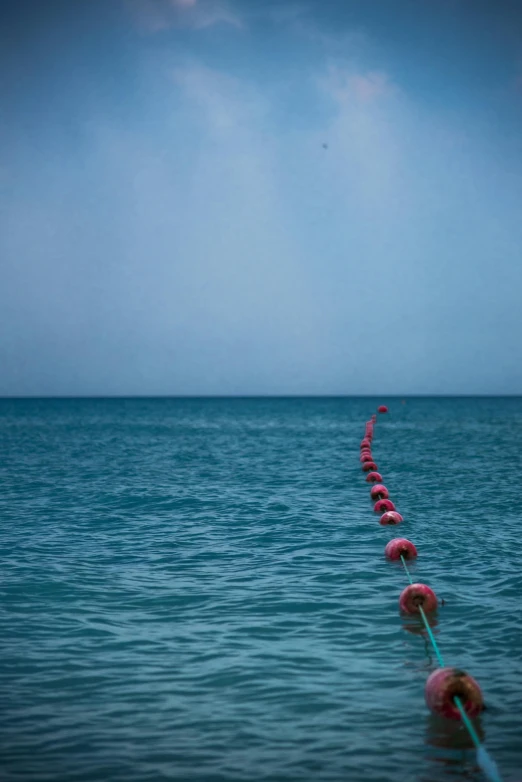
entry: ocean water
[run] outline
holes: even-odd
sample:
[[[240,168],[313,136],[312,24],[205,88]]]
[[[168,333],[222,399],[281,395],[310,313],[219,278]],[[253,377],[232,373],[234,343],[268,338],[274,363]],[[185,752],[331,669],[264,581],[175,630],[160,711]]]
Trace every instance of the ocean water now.
[[[482,779],[465,729],[429,714],[424,701],[424,683],[436,664],[419,620],[400,618],[397,598],[407,582],[402,566],[384,560],[383,547],[392,536],[407,535],[420,549],[412,576],[429,584],[444,601],[433,628],[446,663],[467,669],[482,685],[487,708],[476,727],[506,780],[522,779],[522,514],[519,496],[522,461],[522,399],[347,399],[206,399],[0,400],[0,778],[3,782],[80,780],[186,780],[191,782],[353,780],[377,782],[438,782]],[[391,408],[376,424],[373,453],[404,522],[398,529],[379,526],[359,462],[359,445],[366,421],[381,401]]]

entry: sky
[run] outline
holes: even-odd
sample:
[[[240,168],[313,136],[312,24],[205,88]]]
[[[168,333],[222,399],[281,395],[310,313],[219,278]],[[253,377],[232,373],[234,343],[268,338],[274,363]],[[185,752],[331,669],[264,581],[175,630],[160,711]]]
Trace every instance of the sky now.
[[[0,395],[109,395],[522,394],[522,6],[518,1],[446,0],[267,0],[2,0],[0,10]]]

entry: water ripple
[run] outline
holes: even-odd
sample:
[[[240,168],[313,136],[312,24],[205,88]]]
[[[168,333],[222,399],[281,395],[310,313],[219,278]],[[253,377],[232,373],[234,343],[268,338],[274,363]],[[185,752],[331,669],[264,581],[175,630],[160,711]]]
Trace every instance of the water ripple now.
[[[397,532],[379,526],[358,461],[358,442],[374,400],[0,400],[0,541],[1,545],[0,728],[1,777],[8,782],[59,780],[188,780],[192,782],[346,780],[438,782],[481,779],[467,734],[461,727],[429,715],[422,696],[426,677],[436,664],[421,622],[400,618],[396,600],[406,581],[401,567],[384,561],[383,547]],[[392,400],[390,416],[378,419],[374,455],[404,521],[400,533],[412,538],[420,551],[411,575],[430,584],[445,601],[432,626],[447,663],[467,668],[483,685],[487,708],[477,727],[508,780],[521,775],[522,621],[520,607],[522,580],[518,556],[520,523],[512,481],[521,469],[522,400]]]

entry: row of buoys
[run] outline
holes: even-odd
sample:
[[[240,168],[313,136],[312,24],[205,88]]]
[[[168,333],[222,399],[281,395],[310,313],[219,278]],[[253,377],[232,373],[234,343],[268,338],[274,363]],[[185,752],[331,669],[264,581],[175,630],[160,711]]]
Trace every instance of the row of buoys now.
[[[464,721],[479,751],[487,754],[476,738],[473,727],[466,717],[476,717],[484,708],[483,698],[479,685],[467,672],[455,668],[445,667],[438,652],[427,618],[437,610],[439,602],[435,593],[427,584],[411,582],[402,592],[399,597],[399,607],[402,614],[422,616],[427,631],[435,647],[441,667],[437,668],[428,678],[425,688],[425,699],[428,706],[432,711],[446,718]],[[371,483],[370,496],[374,503],[374,511],[380,514],[380,525],[395,525],[402,522],[403,518],[396,510],[373,457],[371,448],[377,416],[373,415],[366,424],[364,437],[360,444],[362,469],[366,474],[366,482]],[[401,561],[411,581],[405,561],[417,558],[417,548],[409,539],[400,537],[390,540],[385,547],[385,555],[389,560]],[[496,770],[487,773],[487,769],[483,768],[489,778],[499,780]],[[388,408],[383,405],[378,407],[378,412],[383,414],[388,412]],[[490,769],[495,765],[489,758]],[[458,705],[463,706],[464,715]]]

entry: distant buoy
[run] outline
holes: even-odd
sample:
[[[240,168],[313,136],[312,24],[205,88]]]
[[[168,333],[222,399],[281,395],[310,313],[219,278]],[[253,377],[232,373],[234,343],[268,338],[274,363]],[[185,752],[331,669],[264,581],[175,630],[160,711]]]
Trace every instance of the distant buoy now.
[[[389,541],[385,548],[385,556],[391,560],[400,560],[401,556],[406,560],[410,560],[417,557],[417,550],[414,544],[406,538],[396,538],[390,541]]]
[[[395,511],[395,506],[393,502],[389,499],[380,499],[375,503],[374,508],[375,513],[383,513],[389,511]]]
[[[378,412],[381,414],[383,414],[388,412],[388,408],[384,405],[382,405],[378,407]]]
[[[371,442],[369,439],[365,438],[361,441],[360,446],[361,450],[362,449],[366,447],[370,447],[371,446]]]
[[[360,457],[360,461],[363,462],[369,462],[373,461],[373,457],[372,457],[371,453],[366,453],[365,451]]]
[[[459,698],[465,711],[469,717],[475,717],[483,710],[484,706],[482,693],[477,681],[464,671],[454,668],[445,667],[437,669],[429,676],[425,688],[425,696],[428,707],[434,712],[450,719],[460,720],[462,716],[454,701],[455,697]]]
[[[381,516],[380,521],[380,525],[395,525],[403,521],[402,515],[395,511],[387,511]]]
[[[362,470],[365,472],[375,471],[378,469],[376,464],[373,462],[364,462],[362,465]]]
[[[400,609],[406,613],[411,614],[420,614],[419,606],[425,612],[432,612],[436,610],[438,603],[436,595],[431,588],[424,584],[419,583],[415,583],[407,586],[402,592],[399,599]]]
[[[366,482],[371,483],[377,483],[382,481],[382,477],[380,473],[376,472],[369,472],[366,478]]]
[[[389,497],[389,493],[387,489],[384,485],[380,484],[376,484],[371,488],[370,493],[371,498],[375,501],[377,500],[386,499]]]

